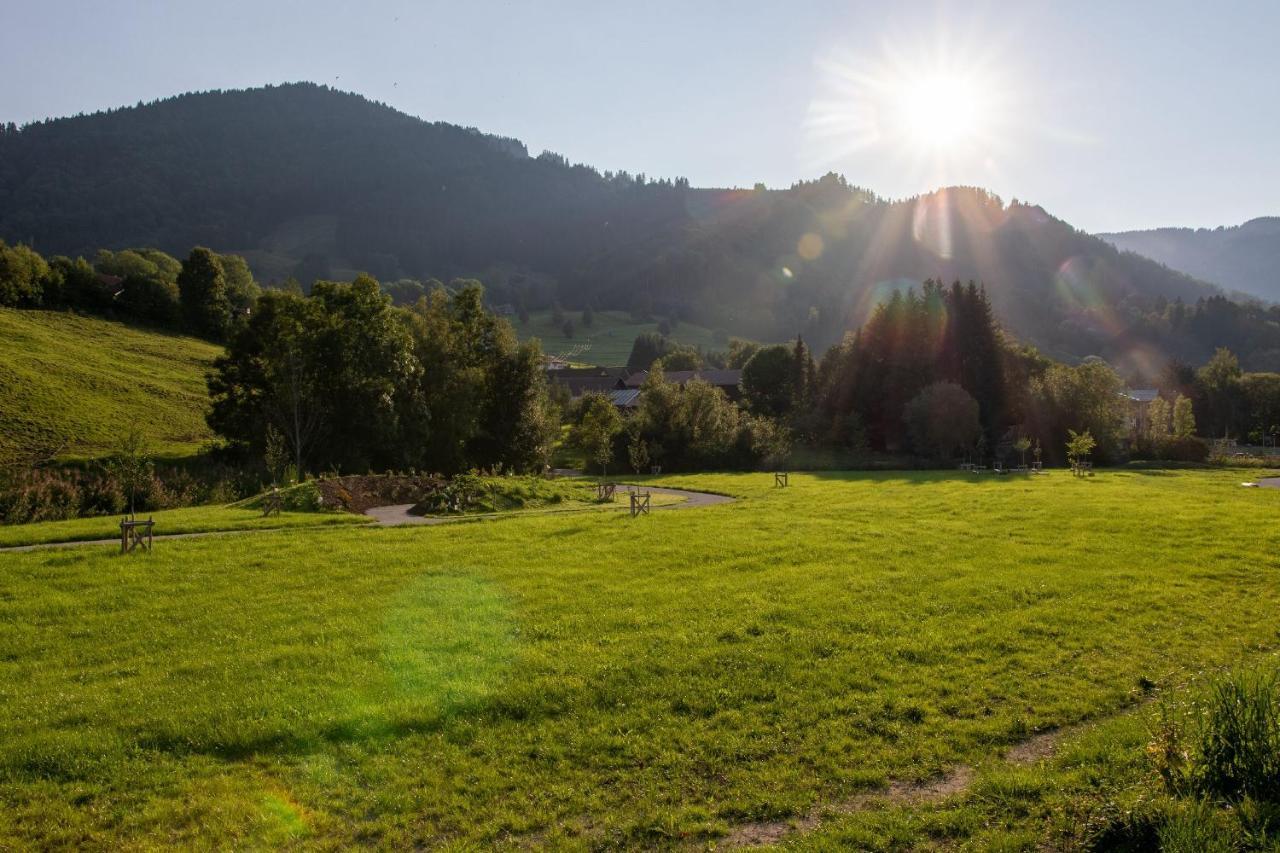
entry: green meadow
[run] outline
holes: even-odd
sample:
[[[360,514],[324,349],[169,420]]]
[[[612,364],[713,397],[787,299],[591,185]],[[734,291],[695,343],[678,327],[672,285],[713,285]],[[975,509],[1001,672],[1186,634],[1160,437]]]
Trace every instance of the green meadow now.
[[[434,527],[337,526],[157,542],[154,554],[121,556],[101,546],[0,555],[0,847],[204,847],[715,848],[752,840],[815,849],[1068,849],[1153,790],[1144,750],[1155,702],[1224,667],[1268,658],[1280,645],[1279,491],[1239,487],[1258,472],[1123,470],[1078,480],[1059,470],[1038,478],[950,473],[797,473],[780,489],[769,474],[673,475],[660,483],[737,496],[735,503],[630,518],[625,512],[537,515]],[[1065,732],[1056,749],[1011,762],[1005,753],[1051,731]],[[938,796],[913,796],[913,784],[960,779]]]
[[[0,449],[62,448],[62,456],[91,457],[110,452],[131,429],[139,429],[154,452],[164,455],[188,455],[213,437],[203,418],[208,399],[204,376],[222,348],[196,339],[63,312],[0,309],[0,339],[6,343],[0,351]]]
[[[625,366],[636,336],[658,332],[658,321],[636,323],[626,311],[595,311],[592,326],[582,326],[580,311],[564,311],[565,317],[574,323],[573,337],[565,337],[562,326],[552,321],[552,311],[531,312],[529,324],[522,324],[517,317],[510,320],[521,340],[538,337],[545,353],[560,356],[573,363],[608,366]],[[679,323],[668,337],[677,344],[700,347],[704,350],[722,350],[727,348],[728,339],[721,339],[710,329],[686,323]]]

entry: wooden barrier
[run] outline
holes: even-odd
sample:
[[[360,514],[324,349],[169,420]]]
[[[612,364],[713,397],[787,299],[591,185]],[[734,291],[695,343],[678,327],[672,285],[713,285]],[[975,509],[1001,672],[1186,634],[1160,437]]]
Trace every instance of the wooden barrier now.
[[[139,548],[149,553],[152,549],[152,541],[154,521],[150,517],[145,522],[127,518],[120,521],[121,536],[121,553],[128,553]]]
[[[272,493],[265,497],[263,503],[263,517],[268,517],[273,514],[279,517],[282,506],[282,499],[277,488],[273,488]]]
[[[597,483],[597,497],[599,501],[613,501],[617,485],[616,483]]]
[[[785,487],[789,486],[789,472],[775,472],[774,477],[775,483],[775,487]]]
[[[640,514],[650,514],[650,493],[646,492],[642,494],[637,492],[630,492],[630,509],[631,517],[634,518]]]

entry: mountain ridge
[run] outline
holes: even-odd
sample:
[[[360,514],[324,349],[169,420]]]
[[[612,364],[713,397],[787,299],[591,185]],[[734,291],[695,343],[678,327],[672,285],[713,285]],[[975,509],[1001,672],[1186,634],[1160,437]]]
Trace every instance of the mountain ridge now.
[[[1209,228],[1167,227],[1161,228],[1101,233],[1097,236],[1118,247],[1156,260],[1170,267],[1242,294],[1272,301],[1280,301],[1280,216],[1256,217],[1238,225]]]
[[[309,83],[180,95],[147,104],[6,129],[0,136],[0,239],[29,242],[45,254],[150,245],[181,255],[195,244],[244,255],[263,279],[342,277],[363,269],[382,279],[480,276],[496,302],[616,308],[687,319],[736,334],[779,340],[799,334],[822,346],[859,324],[884,295],[931,277],[984,282],[1000,318],[1012,332],[1058,358],[1126,357],[1137,336],[1154,334],[1142,324],[1173,302],[1193,303],[1220,295],[1220,289],[1089,236],[1034,205],[1005,201],[978,187],[950,187],[905,200],[887,201],[833,173],[783,189],[697,189],[681,178],[652,181],[643,176],[599,171],[547,151],[533,157],[519,140],[408,115],[364,97]],[[1211,343],[1165,338],[1150,345],[1191,360],[1202,358]]]

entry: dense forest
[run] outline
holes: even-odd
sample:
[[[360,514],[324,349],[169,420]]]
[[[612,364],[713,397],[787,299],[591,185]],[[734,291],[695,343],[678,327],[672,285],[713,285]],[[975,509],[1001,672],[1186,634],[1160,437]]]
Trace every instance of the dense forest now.
[[[1232,290],[1269,300],[1280,300],[1280,217],[1261,217],[1236,226],[1210,229],[1165,228],[1104,234],[1097,235],[1119,248],[1146,256],[1181,271]]]
[[[485,282],[490,304],[610,308],[692,321],[730,334],[778,341],[802,334],[819,352],[862,323],[889,294],[930,277],[981,281],[1004,328],[1056,359],[1102,356],[1124,371],[1139,373],[1167,355],[1202,363],[1218,346],[1232,346],[1248,369],[1280,369],[1280,325],[1269,310],[1225,301],[1214,287],[1078,231],[1033,205],[1005,201],[976,188],[951,188],[910,200],[886,201],[834,174],[784,189],[719,190],[571,164],[552,152],[533,157],[519,141],[415,118],[363,98],[308,83],[249,90],[192,94],[98,114],[6,127],[0,135],[0,236],[50,255],[89,256],[98,250],[148,245],[179,256],[195,244],[246,258],[260,282],[351,280],[362,270],[409,293],[426,292],[413,283],[473,276]]]

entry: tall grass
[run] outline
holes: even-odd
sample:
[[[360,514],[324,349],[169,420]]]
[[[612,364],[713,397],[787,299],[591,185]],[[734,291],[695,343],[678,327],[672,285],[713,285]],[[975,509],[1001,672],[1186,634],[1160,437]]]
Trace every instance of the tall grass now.
[[[1199,733],[1199,759],[1193,766],[1192,782],[1197,793],[1236,801],[1247,797],[1270,802],[1280,802],[1280,685],[1277,671],[1266,672],[1237,672],[1218,681],[1214,686],[1204,724]]]
[[[1167,703],[1161,710],[1161,720],[1149,751],[1169,792],[1181,796],[1200,797],[1235,803],[1248,798],[1265,802],[1280,802],[1280,669],[1236,670],[1213,681],[1204,697],[1179,706]]]

